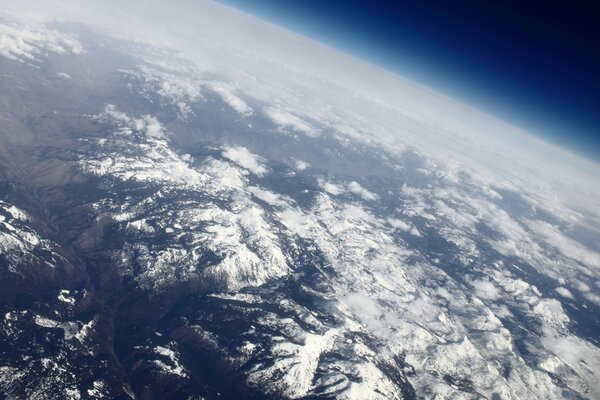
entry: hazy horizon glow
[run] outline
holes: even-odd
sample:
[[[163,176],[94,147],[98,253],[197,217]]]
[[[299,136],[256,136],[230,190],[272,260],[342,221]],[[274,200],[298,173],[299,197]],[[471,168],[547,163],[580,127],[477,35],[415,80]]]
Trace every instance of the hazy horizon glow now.
[[[248,96],[259,102],[278,105],[277,115],[298,118],[309,126],[314,123],[333,126],[350,138],[385,148],[393,155],[412,147],[448,165],[449,169],[457,168],[475,173],[479,178],[492,182],[500,175],[508,183],[522,188],[543,185],[557,189],[572,188],[569,201],[597,208],[594,182],[599,180],[600,172],[597,164],[574,156],[544,141],[540,136],[524,135],[525,131],[464,106],[451,98],[440,96],[398,76],[375,68],[357,58],[337,52],[310,39],[212,1],[181,1],[178,8],[158,2],[130,1],[125,6],[112,1],[102,2],[57,0],[31,6],[27,0],[16,6],[7,5],[6,10],[25,11],[27,20],[79,22],[114,37],[180,52],[200,69],[218,74],[242,97]],[[367,120],[355,117],[361,115],[369,116]],[[319,97],[313,96],[318,87]]]
[[[342,5],[337,2],[319,3],[314,2],[282,3],[264,0],[249,3],[236,0],[219,0],[220,2],[293,31],[395,73],[522,128],[571,151],[598,162],[600,158],[600,135],[597,128],[600,124],[593,101],[599,98],[593,88],[600,85],[588,66],[575,58],[571,61],[564,59],[562,53],[555,54],[544,48],[534,48],[538,41],[550,41],[549,46],[554,45],[552,35],[558,34],[553,31],[547,34],[548,38],[529,37],[522,26],[510,26],[514,22],[507,18],[504,26],[493,18],[496,23],[479,37],[465,36],[465,30],[480,28],[484,24],[468,20],[468,15],[459,16],[460,8],[452,13],[447,10],[434,11],[425,6],[394,5],[389,1],[368,10],[365,2],[357,1]],[[442,28],[432,26],[444,18],[445,11],[447,19],[456,18],[456,33],[444,31],[451,24],[447,20]],[[409,18],[419,16],[423,18],[423,23],[412,22],[403,28]],[[464,55],[450,54],[464,43]],[[567,52],[581,45],[575,43],[560,49]],[[470,11],[492,19],[474,6]],[[447,50],[440,47],[447,36]],[[556,57],[563,57],[562,63],[557,63]],[[515,51],[513,59],[509,57],[511,51]],[[394,18],[400,19],[396,24],[392,23]],[[504,29],[494,33],[493,28]],[[538,63],[541,69],[533,69]],[[579,70],[583,76],[576,76]],[[459,24],[467,26],[460,29]]]

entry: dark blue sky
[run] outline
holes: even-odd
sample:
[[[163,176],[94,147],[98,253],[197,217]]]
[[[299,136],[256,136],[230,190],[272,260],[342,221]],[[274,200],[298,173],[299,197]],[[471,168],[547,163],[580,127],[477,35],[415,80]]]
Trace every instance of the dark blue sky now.
[[[452,1],[320,0],[221,0],[221,2],[363,59],[521,127],[595,160],[600,162],[600,8],[577,1],[552,2],[456,0]]]

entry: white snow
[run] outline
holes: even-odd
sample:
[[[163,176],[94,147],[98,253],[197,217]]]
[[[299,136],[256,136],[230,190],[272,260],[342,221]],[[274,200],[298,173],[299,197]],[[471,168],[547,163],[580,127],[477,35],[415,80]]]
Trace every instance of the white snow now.
[[[65,340],[69,340],[72,338],[77,336],[79,332],[79,326],[77,323],[69,321],[65,322],[61,322],[37,315],[35,317],[35,322],[38,326],[46,328],[61,328],[64,332],[64,336]]]
[[[330,348],[336,335],[338,334],[337,330],[331,329],[323,335],[306,334],[301,345],[285,341],[276,342],[271,349],[272,355],[275,359],[275,363],[270,367],[248,374],[247,381],[253,385],[265,385],[265,382],[270,382],[270,377],[275,374],[281,375],[279,379],[272,383],[268,383],[267,391],[273,393],[280,393],[289,398],[296,399],[307,395],[312,385],[319,359],[322,353]]]
[[[61,291],[57,297],[58,299],[59,300],[65,303],[73,305],[76,301],[75,298],[71,297],[70,296],[70,291],[68,290],[61,290]]]
[[[153,349],[155,353],[167,358],[168,362],[164,362],[161,360],[153,360],[153,363],[161,368],[164,372],[169,374],[176,375],[183,378],[187,378],[188,376],[187,372],[184,367],[180,364],[179,359],[177,353],[173,350],[169,348],[161,346],[157,346]]]

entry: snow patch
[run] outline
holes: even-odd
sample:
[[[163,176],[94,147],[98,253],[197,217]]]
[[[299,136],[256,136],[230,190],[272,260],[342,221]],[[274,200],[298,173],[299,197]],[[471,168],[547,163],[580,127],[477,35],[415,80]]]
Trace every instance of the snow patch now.
[[[70,297],[70,291],[68,290],[61,290],[61,291],[57,297],[59,301],[69,304],[73,305],[77,301],[72,297]]]
[[[155,353],[164,357],[168,360],[166,363],[161,360],[154,360],[153,363],[158,366],[166,373],[178,376],[182,378],[188,378],[187,372],[180,362],[177,353],[173,350],[169,348],[160,346],[156,346],[154,349]]]

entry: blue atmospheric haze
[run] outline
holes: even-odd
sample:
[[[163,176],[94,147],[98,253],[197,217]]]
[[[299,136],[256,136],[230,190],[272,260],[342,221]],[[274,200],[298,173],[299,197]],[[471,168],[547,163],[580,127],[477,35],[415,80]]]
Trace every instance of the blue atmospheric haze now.
[[[541,2],[537,5],[527,5],[503,1],[477,2],[461,0],[455,2],[369,1],[360,0],[334,1],[305,0],[299,1],[257,0],[250,2],[239,0],[221,0],[225,4],[355,56],[509,122],[590,159],[600,162],[600,30],[593,21],[600,20],[600,12],[570,4]]]

